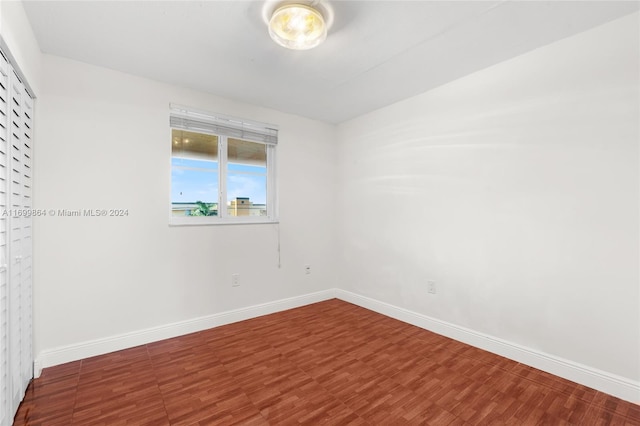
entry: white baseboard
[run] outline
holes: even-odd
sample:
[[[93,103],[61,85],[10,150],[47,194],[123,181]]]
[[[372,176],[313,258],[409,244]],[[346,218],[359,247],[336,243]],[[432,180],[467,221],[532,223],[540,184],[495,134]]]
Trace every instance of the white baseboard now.
[[[331,289],[318,292],[228,311],[184,321],[99,339],[42,351],[36,358],[34,364],[34,377],[39,377],[43,368],[104,354],[178,336],[200,331],[219,326],[302,306],[334,298],[336,292]]]
[[[499,355],[580,384],[637,404],[640,403],[640,382],[635,381],[568,360],[564,359],[469,329],[462,327],[380,301],[340,289],[335,289],[335,297],[362,307],[456,340]]]
[[[499,355],[634,403],[640,403],[640,382],[635,381],[568,360],[564,359],[450,323],[351,292],[339,289],[332,289],[305,295],[298,296],[175,323],[43,351],[37,357],[34,364],[34,373],[37,378],[44,368],[132,347],[257,317],[330,299],[335,297],[362,307]]]

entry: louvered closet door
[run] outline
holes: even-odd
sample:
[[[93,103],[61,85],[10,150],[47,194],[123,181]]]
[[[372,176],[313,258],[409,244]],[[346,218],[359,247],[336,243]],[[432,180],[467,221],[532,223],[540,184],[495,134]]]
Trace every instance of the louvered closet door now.
[[[30,176],[30,153],[25,157],[31,134],[29,110],[30,99],[18,77],[13,72],[9,74],[10,82],[8,161],[9,206],[13,213],[8,217],[9,241],[9,338],[10,402],[10,414],[13,415],[24,395],[27,385],[32,377],[31,324],[31,217],[20,213],[26,211],[24,190],[27,183],[26,175]],[[30,190],[30,178],[27,186]],[[24,163],[29,161],[29,167]]]
[[[33,345],[32,326],[33,322],[32,273],[32,216],[28,214],[21,219],[20,259],[21,273],[21,333],[21,348],[22,386],[25,391],[29,382],[33,377]],[[21,184],[21,209],[26,212],[33,210],[32,201],[32,138],[33,132],[32,128],[33,106],[32,100],[23,88],[22,116],[23,120],[22,124],[21,163],[22,167]]]
[[[0,54],[0,426],[9,425],[11,419],[9,401],[8,350],[8,300],[7,257],[7,235],[8,223],[7,216],[2,213],[8,209],[7,200],[8,129],[9,97],[8,91],[9,85],[9,69],[7,61]]]

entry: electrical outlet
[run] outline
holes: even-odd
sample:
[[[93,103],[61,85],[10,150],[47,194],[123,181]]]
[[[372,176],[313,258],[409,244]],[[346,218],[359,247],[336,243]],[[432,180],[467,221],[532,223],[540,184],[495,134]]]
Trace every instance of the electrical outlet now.
[[[305,274],[311,274],[311,266],[309,265],[305,265]]]
[[[432,294],[436,294],[436,282],[428,279],[427,284],[428,293]]]
[[[231,284],[233,287],[237,287],[240,286],[239,278],[239,274],[238,273],[234,273],[231,277]]]

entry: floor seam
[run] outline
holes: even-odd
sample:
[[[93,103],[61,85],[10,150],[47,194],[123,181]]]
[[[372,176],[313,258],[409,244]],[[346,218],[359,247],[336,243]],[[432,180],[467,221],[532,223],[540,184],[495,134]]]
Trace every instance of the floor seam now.
[[[169,412],[166,405],[165,397],[160,386],[158,378],[158,373],[155,367],[155,365],[151,357],[149,350],[149,345],[146,343],[145,347],[148,359],[151,365],[155,379],[156,387],[162,401],[163,408],[165,412],[167,423],[171,425],[171,420],[169,416]]]

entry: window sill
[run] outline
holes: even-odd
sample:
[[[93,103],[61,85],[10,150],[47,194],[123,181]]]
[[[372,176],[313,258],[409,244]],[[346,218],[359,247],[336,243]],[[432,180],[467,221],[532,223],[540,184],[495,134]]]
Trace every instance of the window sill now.
[[[169,227],[196,226],[208,226],[212,225],[216,226],[223,225],[244,225],[267,224],[275,224],[280,223],[278,219],[269,218],[251,219],[237,219],[225,218],[225,219],[206,217],[191,217],[187,218],[171,218],[169,222]]]

